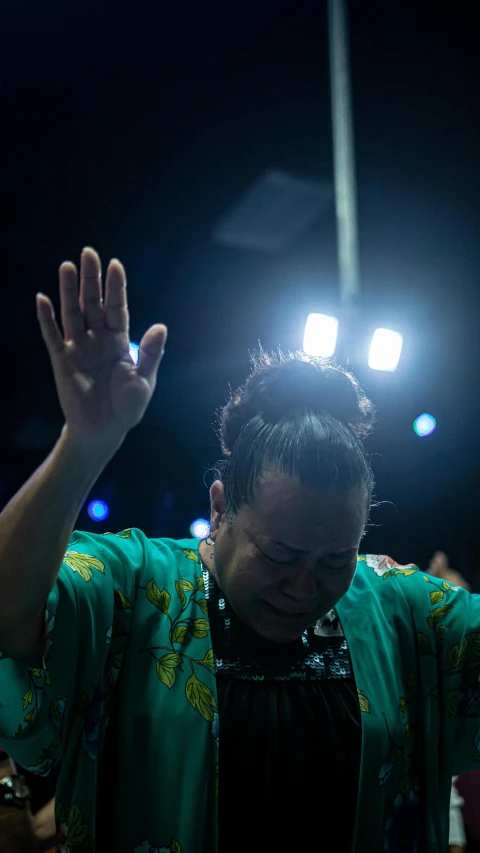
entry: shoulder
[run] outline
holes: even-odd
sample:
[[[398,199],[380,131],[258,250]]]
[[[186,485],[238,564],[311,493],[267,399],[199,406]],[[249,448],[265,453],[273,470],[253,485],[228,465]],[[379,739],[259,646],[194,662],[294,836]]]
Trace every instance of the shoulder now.
[[[446,604],[450,612],[455,601],[458,609],[466,604],[472,597],[467,591],[453,584],[424,572],[413,563],[402,565],[386,555],[361,555],[358,559],[357,571],[354,579],[359,589],[372,591],[385,605],[392,604],[398,610],[402,603],[413,611],[421,612],[428,611],[427,615],[432,615],[434,619],[440,615],[444,615]]]
[[[414,563],[400,564],[390,557],[385,555],[377,555],[367,554],[358,556],[357,570],[366,578],[369,578],[371,583],[376,583],[384,581],[389,578],[398,576],[405,577],[422,576],[422,573]]]
[[[115,584],[125,584],[130,587],[139,582],[146,572],[152,572],[157,575],[177,574],[180,569],[187,574],[201,574],[201,564],[198,552],[199,540],[150,539],[139,528],[128,528],[120,532],[99,534],[74,530],[63,560],[63,566],[60,580],[68,578],[77,585],[87,584],[91,588],[106,581],[109,577]]]
[[[145,564],[148,569],[165,570],[177,578],[192,578],[202,575],[202,565],[198,550],[199,540],[191,539],[174,540],[168,538],[148,539],[148,556]]]
[[[400,564],[392,558],[386,555],[377,555],[368,554],[359,555],[355,580],[360,586],[369,588],[385,601],[394,597],[397,601],[402,599],[409,604],[420,603],[424,604],[429,591],[428,587],[434,580],[421,571],[414,563]]]

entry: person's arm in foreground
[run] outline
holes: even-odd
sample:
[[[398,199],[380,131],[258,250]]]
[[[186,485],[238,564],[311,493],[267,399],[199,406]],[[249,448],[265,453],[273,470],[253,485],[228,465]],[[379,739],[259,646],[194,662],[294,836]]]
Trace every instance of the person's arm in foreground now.
[[[65,419],[65,427],[52,453],[0,514],[0,600],[2,604],[2,624],[0,630],[0,647],[3,653],[17,658],[38,656],[43,626],[43,611],[47,597],[56,580],[68,542],[84,500],[103,469],[122,443],[127,432],[141,420],[153,393],[166,339],[166,327],[161,325],[152,326],[141,340],[138,367],[134,365],[129,353],[128,315],[124,269],[118,261],[111,261],[106,275],[105,296],[103,301],[100,260],[91,248],[82,253],[79,289],[76,268],[71,262],[60,267],[60,295],[63,338],[56,323],[51,300],[42,294],[37,295],[37,315],[51,361],[58,393]]]
[[[55,815],[55,799],[53,798],[34,815],[34,823],[35,835],[38,843],[39,849],[44,850],[51,848],[55,845],[56,828]]]
[[[22,809],[10,805],[0,804],[0,853],[36,853],[38,849],[38,843],[35,831],[34,819],[28,804]],[[13,775],[17,775],[17,769],[14,762],[3,753],[0,757],[0,779]]]

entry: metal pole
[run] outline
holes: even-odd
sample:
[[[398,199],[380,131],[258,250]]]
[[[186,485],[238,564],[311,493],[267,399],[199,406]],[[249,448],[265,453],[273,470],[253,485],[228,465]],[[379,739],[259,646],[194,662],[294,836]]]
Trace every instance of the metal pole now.
[[[354,141],[348,43],[346,0],[328,0],[328,18],[332,122],[333,140],[335,197],[337,226],[337,241],[340,281],[340,290],[342,303],[346,309],[354,306],[360,290],[356,189]]]

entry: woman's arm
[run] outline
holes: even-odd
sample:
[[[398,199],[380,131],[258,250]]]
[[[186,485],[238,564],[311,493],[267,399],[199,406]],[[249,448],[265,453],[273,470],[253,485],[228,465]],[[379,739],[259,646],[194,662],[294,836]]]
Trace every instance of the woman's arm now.
[[[52,453],[14,497],[0,515],[0,599],[2,603],[2,618],[0,628],[0,645],[3,653],[15,658],[28,658],[40,650],[44,604],[55,581],[77,517],[87,495],[108,460],[107,455],[85,447],[71,440],[66,427]]]
[[[112,261],[108,268],[103,300],[100,261],[93,249],[87,249],[82,252],[79,288],[76,268],[71,262],[60,266],[60,295],[63,336],[58,328],[50,300],[42,294],[37,295],[37,316],[52,365],[56,386],[66,425],[59,441],[50,456],[0,514],[0,600],[2,604],[2,618],[0,628],[0,647],[8,656],[30,658],[39,649],[44,604],[58,574],[66,546],[85,498],[101,471],[122,443],[127,432],[141,420],[153,393],[166,338],[166,327],[161,325],[152,326],[141,340],[138,366],[134,365],[129,353],[128,317],[124,268],[118,261]]]

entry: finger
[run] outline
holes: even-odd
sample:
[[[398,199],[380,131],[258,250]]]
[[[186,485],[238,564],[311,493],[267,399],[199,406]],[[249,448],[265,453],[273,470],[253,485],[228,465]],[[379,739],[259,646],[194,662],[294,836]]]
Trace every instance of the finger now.
[[[103,311],[102,296],[101,273],[101,265],[99,257],[95,250],[87,246],[82,252],[81,260],[80,281],[80,307],[83,314],[86,328],[95,329],[103,328]]]
[[[42,293],[38,293],[36,299],[37,315],[43,339],[52,360],[62,352],[64,348],[64,342],[55,319],[53,306],[49,298]]]
[[[436,553],[435,558],[437,562],[439,569],[444,571],[448,570],[449,566],[449,561],[447,555],[443,552],[440,551]]]
[[[104,318],[105,326],[112,331],[127,332],[129,323],[128,316],[126,289],[126,277],[124,267],[117,259],[113,259],[110,263],[107,271],[105,289],[105,297]]]
[[[147,330],[140,343],[139,359],[137,371],[145,378],[151,380],[155,380],[159,365],[163,357],[167,335],[167,326],[160,324],[156,324]]]
[[[70,340],[85,333],[85,325],[83,315],[80,308],[78,288],[78,279],[76,267],[72,262],[64,262],[60,267],[59,273],[61,312],[61,316],[63,329],[65,340]]]

